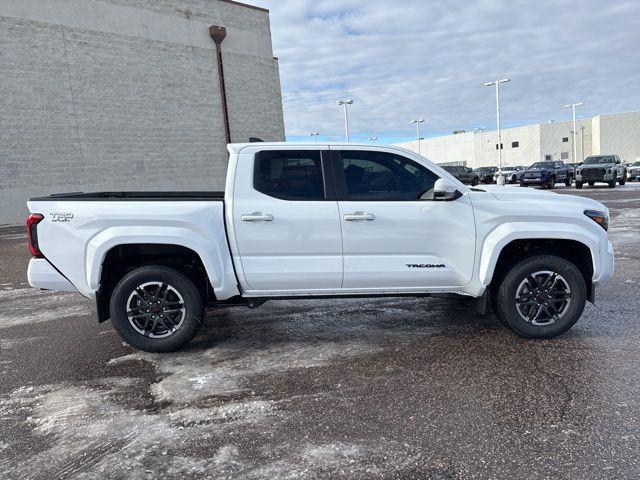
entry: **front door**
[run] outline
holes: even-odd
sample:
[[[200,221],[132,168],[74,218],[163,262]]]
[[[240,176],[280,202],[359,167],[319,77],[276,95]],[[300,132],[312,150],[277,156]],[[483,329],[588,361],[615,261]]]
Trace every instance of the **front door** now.
[[[311,148],[297,150],[264,150],[254,154],[241,154],[237,163],[236,180],[233,202],[233,223],[238,255],[234,258],[236,266],[241,266],[239,273],[242,286],[246,293],[255,294],[263,292],[301,293],[340,288],[342,280],[342,242],[337,200],[326,200],[328,191],[334,184],[328,180],[329,149]]]
[[[362,149],[351,150],[346,147],[335,147],[334,157],[337,191],[343,238],[344,279],[342,288],[394,291],[427,291],[464,285],[471,280],[475,251],[475,226],[472,206],[467,194],[450,201],[433,200],[433,188],[438,176],[428,165],[399,154]]]

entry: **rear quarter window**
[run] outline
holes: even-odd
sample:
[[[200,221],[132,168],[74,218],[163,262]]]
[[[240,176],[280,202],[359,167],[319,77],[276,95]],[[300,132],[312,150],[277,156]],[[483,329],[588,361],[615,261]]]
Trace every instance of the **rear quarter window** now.
[[[296,151],[292,150],[280,151],[268,151],[257,152],[254,167],[254,189],[271,197],[287,200],[325,200],[325,193],[321,156],[319,151],[307,150]]]

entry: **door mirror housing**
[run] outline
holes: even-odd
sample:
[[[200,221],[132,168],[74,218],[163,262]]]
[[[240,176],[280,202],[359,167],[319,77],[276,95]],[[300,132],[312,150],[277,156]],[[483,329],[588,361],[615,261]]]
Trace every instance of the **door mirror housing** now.
[[[440,178],[435,182],[434,189],[434,194],[433,196],[434,200],[447,201],[455,200],[461,196],[461,192],[457,189],[457,185],[448,179],[444,178]]]

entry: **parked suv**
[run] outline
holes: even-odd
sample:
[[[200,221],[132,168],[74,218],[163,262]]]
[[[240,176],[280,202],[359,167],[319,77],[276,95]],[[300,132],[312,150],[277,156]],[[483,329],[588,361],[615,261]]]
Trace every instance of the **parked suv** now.
[[[480,183],[487,184],[493,183],[493,173],[497,172],[498,168],[494,166],[484,167],[477,168],[474,172],[478,174],[479,180]]]
[[[530,185],[541,185],[542,187],[552,189],[557,182],[564,182],[566,186],[570,186],[573,179],[572,169],[568,167],[561,161],[543,161],[535,163],[524,171],[519,184],[523,187]]]
[[[638,180],[640,181],[640,161],[636,161],[636,162],[630,165],[627,170],[627,178],[629,181]]]
[[[626,184],[627,173],[626,167],[621,161],[618,155],[609,154],[607,155],[595,155],[587,157],[583,163],[576,171],[576,188],[580,189],[585,182],[590,186],[594,186],[595,182],[602,182],[607,183],[610,188],[614,188],[617,182],[622,185]]]
[[[470,168],[462,166],[444,166],[443,168],[461,182],[469,185],[476,186],[479,182],[479,175]]]
[[[520,166],[506,166],[502,168],[502,174],[504,175],[506,183],[519,183],[521,179],[522,175],[524,171],[524,167]],[[495,172],[493,176],[493,181],[497,183],[498,172]]]

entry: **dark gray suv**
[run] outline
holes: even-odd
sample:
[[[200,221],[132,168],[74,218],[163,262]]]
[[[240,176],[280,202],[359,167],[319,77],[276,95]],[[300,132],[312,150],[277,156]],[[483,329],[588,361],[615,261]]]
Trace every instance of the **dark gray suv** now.
[[[460,181],[465,184],[476,186],[479,182],[479,175],[470,168],[462,166],[442,166],[443,169],[450,173]]]

